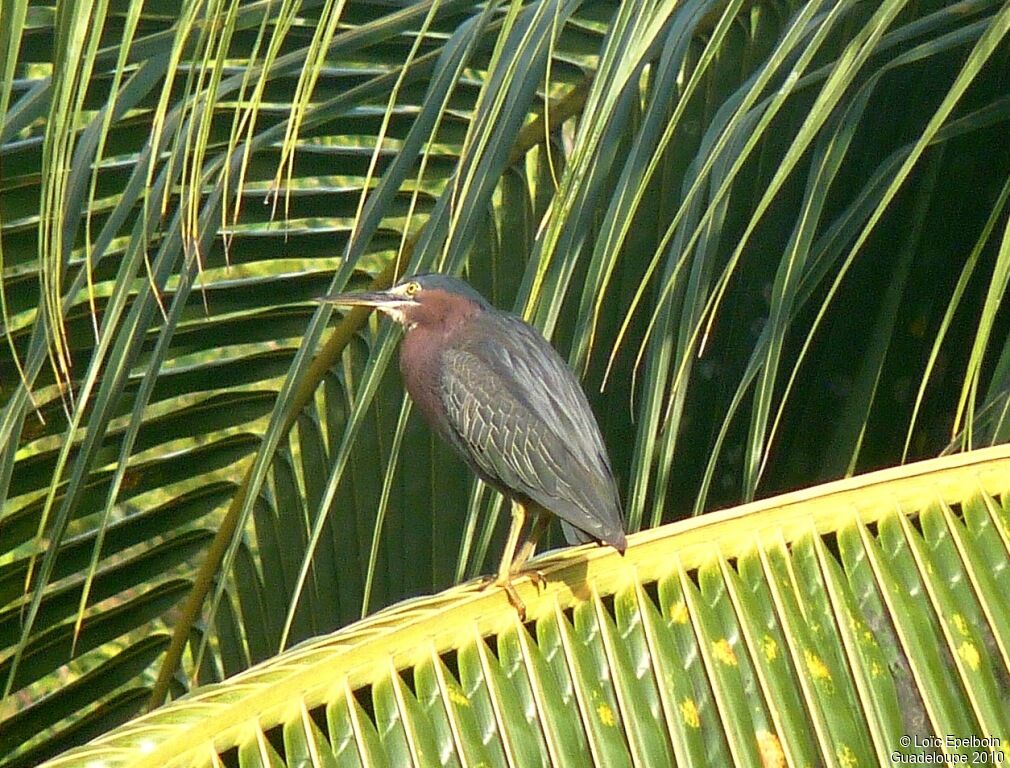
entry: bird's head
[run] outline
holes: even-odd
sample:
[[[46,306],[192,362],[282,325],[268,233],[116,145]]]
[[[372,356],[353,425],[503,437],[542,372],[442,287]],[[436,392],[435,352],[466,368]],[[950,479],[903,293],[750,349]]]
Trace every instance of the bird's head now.
[[[364,306],[378,309],[409,329],[417,326],[465,317],[490,307],[486,300],[475,290],[462,280],[450,276],[430,273],[406,277],[388,290],[371,292],[341,293],[322,297],[320,301],[343,306]]]

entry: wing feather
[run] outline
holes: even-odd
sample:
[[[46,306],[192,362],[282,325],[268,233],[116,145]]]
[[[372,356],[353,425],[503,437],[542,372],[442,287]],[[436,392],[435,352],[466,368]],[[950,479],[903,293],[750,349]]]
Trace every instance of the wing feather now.
[[[623,550],[624,536],[619,499],[603,442],[585,395],[567,365],[539,333],[515,316],[491,310],[481,314],[442,352],[442,400],[448,417],[449,437],[483,478],[505,492],[519,492],[559,516],[567,525],[563,525],[568,541],[602,540]]]

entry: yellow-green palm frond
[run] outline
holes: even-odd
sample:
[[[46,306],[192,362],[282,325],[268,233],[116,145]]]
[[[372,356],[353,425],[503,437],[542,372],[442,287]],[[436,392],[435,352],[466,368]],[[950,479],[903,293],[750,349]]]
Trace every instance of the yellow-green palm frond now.
[[[990,760],[1003,760],[1010,735],[1010,614],[1006,581],[1010,576],[1010,449],[1000,447],[853,478],[635,534],[624,557],[600,546],[571,549],[536,560],[544,585],[524,579],[519,591],[528,608],[525,624],[500,592],[468,584],[429,598],[411,599],[333,634],[309,641],[219,684],[207,686],[49,763],[48,768],[101,765],[106,768],[235,765],[504,765],[846,766],[888,764],[893,755],[943,754],[954,760],[982,751]]]

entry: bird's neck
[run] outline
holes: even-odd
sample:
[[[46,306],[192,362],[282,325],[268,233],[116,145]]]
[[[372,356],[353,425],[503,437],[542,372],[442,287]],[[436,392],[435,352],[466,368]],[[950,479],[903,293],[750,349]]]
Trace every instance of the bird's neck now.
[[[437,367],[441,351],[448,344],[452,344],[452,338],[461,327],[466,318],[446,314],[439,316],[430,316],[406,325],[400,353],[401,367],[409,364],[410,369],[427,370],[429,366]]]
[[[450,339],[451,334],[449,326],[417,325],[408,329],[400,347],[400,367],[403,383],[410,397],[430,425],[437,431],[443,431],[444,427],[441,400],[441,360],[443,347]]]
[[[427,338],[444,337],[451,334],[475,314],[480,311],[478,307],[467,302],[449,302],[440,296],[429,297],[412,310],[405,324],[408,337],[418,334]]]
[[[405,386],[409,394],[432,425],[440,429],[443,416],[440,400],[442,354],[445,349],[453,345],[455,338],[480,310],[476,305],[461,307],[459,302],[444,301],[437,296],[426,301],[412,313],[400,350],[400,367]]]

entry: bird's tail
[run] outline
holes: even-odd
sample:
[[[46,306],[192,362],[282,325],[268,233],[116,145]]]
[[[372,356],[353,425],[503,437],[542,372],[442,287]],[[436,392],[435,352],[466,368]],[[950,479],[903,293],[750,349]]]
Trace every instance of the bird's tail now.
[[[619,528],[607,532],[599,537],[595,537],[573,526],[561,519],[562,530],[566,541],[570,544],[582,544],[597,541],[613,547],[623,556],[627,546],[625,533]]]

